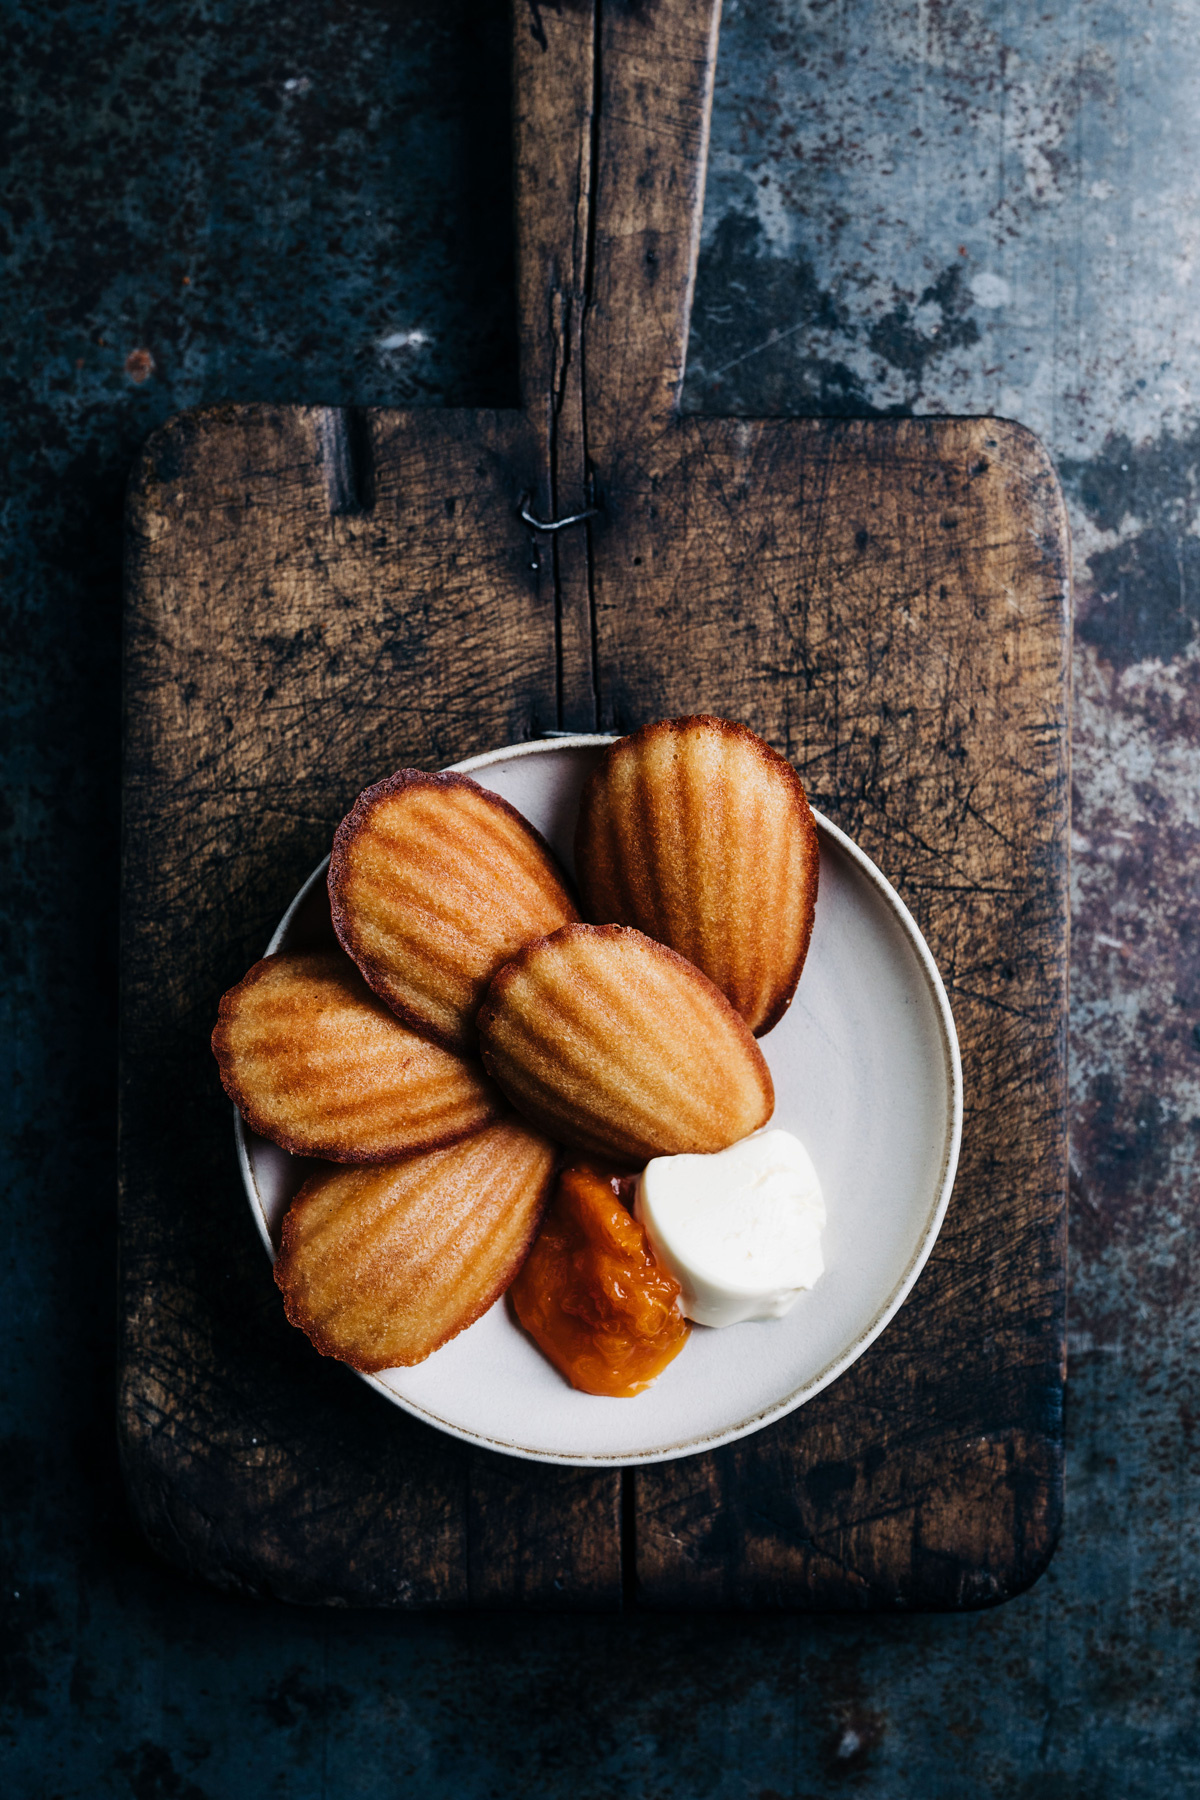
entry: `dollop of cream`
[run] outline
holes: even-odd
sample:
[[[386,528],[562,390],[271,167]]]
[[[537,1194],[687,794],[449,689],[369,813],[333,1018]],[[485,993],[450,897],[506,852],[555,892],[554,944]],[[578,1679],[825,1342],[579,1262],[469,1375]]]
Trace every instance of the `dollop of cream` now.
[[[680,1308],[689,1319],[706,1326],[723,1327],[748,1320],[781,1318],[825,1270],[820,1237],[826,1222],[826,1209],[818,1176],[803,1142],[783,1129],[766,1127],[718,1154],[687,1154],[652,1159],[639,1179],[635,1209],[657,1257],[681,1285]]]

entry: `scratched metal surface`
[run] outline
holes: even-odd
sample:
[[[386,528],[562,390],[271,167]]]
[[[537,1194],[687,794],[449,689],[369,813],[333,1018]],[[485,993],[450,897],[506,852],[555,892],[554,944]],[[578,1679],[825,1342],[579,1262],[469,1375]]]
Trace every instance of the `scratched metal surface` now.
[[[973,1617],[870,1621],[415,1620],[316,1616],[237,1605],[185,1587],[146,1558],[126,1521],[112,1452],[113,988],[120,491],[134,447],[171,410],[215,397],[487,404],[514,392],[506,201],[503,5],[491,0],[3,0],[4,239],[11,272],[0,303],[5,435],[4,888],[6,1160],[0,1463],[0,1787],[13,1796],[449,1795],[779,1800],[783,1796],[1184,1796],[1200,1785],[1196,1692],[1200,1386],[1191,1219],[1200,1131],[1200,347],[1196,269],[1200,183],[1200,5],[1192,1],[727,0],[688,390],[690,404],[734,412],[998,411],[1025,421],[1051,446],[1069,495],[1077,558],[1073,1007],[1074,1181],[1068,1519],[1059,1555],[1036,1589],[1003,1609]]]

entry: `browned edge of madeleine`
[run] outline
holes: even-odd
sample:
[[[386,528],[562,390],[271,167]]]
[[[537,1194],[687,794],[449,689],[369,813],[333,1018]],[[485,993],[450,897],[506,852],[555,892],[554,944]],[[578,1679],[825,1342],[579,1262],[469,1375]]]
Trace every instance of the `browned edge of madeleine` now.
[[[364,979],[397,1017],[419,1035],[461,1056],[461,1047],[455,1040],[420,1017],[408,1006],[391,998],[381,985],[384,979],[380,964],[356,949],[344,897],[348,851],[358,828],[378,801],[414,786],[463,787],[473,791],[515,820],[542,850],[573,905],[577,899],[576,889],[544,837],[511,803],[466,775],[455,771],[429,772],[404,768],[363,790],[335,832],[327,876],[332,921],[339,943],[357,966]]]
[[[266,1123],[252,1101],[240,1088],[234,1075],[228,1040],[229,1021],[238,997],[265,976],[270,964],[280,956],[293,953],[284,950],[259,959],[241,980],[220,997],[217,1020],[210,1041],[223,1088],[242,1116],[249,1129],[290,1154],[304,1158],[318,1157],[342,1165],[368,1166],[396,1160],[405,1155],[449,1147],[487,1128],[500,1114],[499,1104],[493,1104],[481,1122],[460,1130],[454,1130],[419,1144],[407,1143],[378,1153],[362,1154],[333,1153],[327,1148],[319,1150],[289,1137]]]
[[[591,916],[597,911],[589,885],[584,838],[590,827],[591,815],[609,768],[618,755],[664,734],[681,733],[694,726],[714,727],[722,734],[748,743],[765,767],[784,771],[804,845],[805,878],[811,878],[811,900],[794,967],[778,987],[776,998],[765,1020],[752,1033],[757,1038],[766,1034],[778,1023],[791,1004],[810,946],[819,880],[819,842],[811,808],[802,781],[789,761],[746,725],[705,713],[651,722],[608,745],[582,787],[574,843],[576,877],[584,909]]]
[[[320,1354],[363,1374],[375,1374],[392,1367],[415,1367],[421,1364],[394,1364],[352,1358],[336,1350],[317,1328],[300,1317],[293,1295],[287,1284],[286,1262],[291,1251],[294,1228],[293,1215],[315,1181],[320,1179],[319,1174],[309,1178],[293,1198],[285,1214],[281,1230],[280,1249],[273,1266],[274,1280],[283,1298],[285,1316],[293,1327],[301,1331]],[[533,1215],[531,1225],[508,1278],[499,1282],[464,1320],[435,1344],[420,1361],[425,1361],[481,1318],[509,1288],[530,1254],[549,1208],[565,1154],[563,1147],[549,1140],[557,1152],[551,1164],[540,1201]],[[520,1115],[522,1127],[529,1123]]]
[[[774,1084],[766,1059],[741,1015],[718,986],[694,964],[677,952],[634,927],[608,923],[575,922],[566,925],[526,946],[496,972],[486,991],[477,1016],[481,1055],[485,1070],[508,1095],[494,1064],[486,1035],[495,1017],[497,1006],[507,987],[534,954],[546,946],[583,934],[592,937],[618,938],[632,935],[651,945],[655,951],[675,964],[693,984],[699,984],[745,1036],[764,1090],[774,1106]],[[517,1112],[522,1112],[518,1101],[507,1095]],[[531,1119],[535,1129],[546,1131],[544,1126]]]

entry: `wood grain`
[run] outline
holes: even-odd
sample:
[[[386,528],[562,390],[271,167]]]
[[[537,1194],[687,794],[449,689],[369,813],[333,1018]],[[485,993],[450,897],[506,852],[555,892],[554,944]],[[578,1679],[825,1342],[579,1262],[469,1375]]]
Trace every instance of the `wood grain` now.
[[[163,1554],[219,1585],[327,1604],[617,1607],[632,1587],[645,1606],[960,1607],[1000,1600],[1031,1581],[1051,1553],[1061,1515],[1064,1318],[1068,563],[1062,503],[1043,451],[1021,428],[991,420],[752,421],[682,418],[675,411],[695,259],[718,9],[707,0],[525,6],[514,10],[523,408],[509,413],[227,407],[182,416],[153,438],[131,487],[128,519],[122,1085],[122,1450],[136,1511]],[[945,975],[962,1042],[968,1113],[959,1178],[944,1232],[912,1298],[878,1344],[831,1389],[792,1417],[727,1450],[630,1475],[623,1535],[619,1476],[537,1468],[469,1450],[382,1403],[286,1328],[239,1188],[226,1106],[206,1047],[219,993],[242,975],[358,790],[404,764],[431,767],[568,724],[618,729],[701,708],[746,721],[796,764],[812,797],[879,861],[917,916]],[[582,501],[599,509],[589,524],[552,537],[520,522],[524,496],[547,518]]]
[[[593,492],[586,447],[583,328],[590,297],[598,82],[597,0],[579,0],[564,7],[516,8],[514,38],[514,162],[519,175],[516,220],[522,402],[537,441],[536,517],[552,522],[590,509]],[[533,555],[546,566],[554,587],[559,729],[589,731],[597,728],[589,539],[587,527],[534,535]]]
[[[640,463],[661,424],[674,422],[683,375],[699,243],[720,7],[719,0],[657,0],[647,7],[602,4],[599,36],[602,72],[596,154],[595,251],[584,331],[589,455],[610,479],[619,475],[626,454]]]

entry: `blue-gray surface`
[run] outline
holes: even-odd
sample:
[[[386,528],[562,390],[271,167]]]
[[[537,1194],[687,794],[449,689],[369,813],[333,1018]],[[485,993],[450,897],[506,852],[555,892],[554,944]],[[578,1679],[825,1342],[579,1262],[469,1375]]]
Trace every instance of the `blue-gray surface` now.
[[[998,411],[1028,423],[1050,444],[1068,490],[1076,549],[1072,1311],[1067,1525],[1059,1555],[1034,1591],[991,1614],[897,1620],[408,1619],[310,1615],[230,1603],[187,1587],[149,1560],[127,1524],[112,1447],[114,944],[120,490],[134,448],[169,411],[217,397],[439,404],[506,402],[514,391],[502,4],[489,0],[3,0],[3,372],[6,839],[4,1097],[11,1125],[4,1260],[0,1786],[12,1796],[445,1795],[780,1800],[780,1796],[1177,1796],[1200,1790],[1197,1708],[1200,1445],[1191,1211],[1200,1127],[1200,308],[1200,5],[1196,1],[728,0],[688,386],[690,404],[724,412]]]

